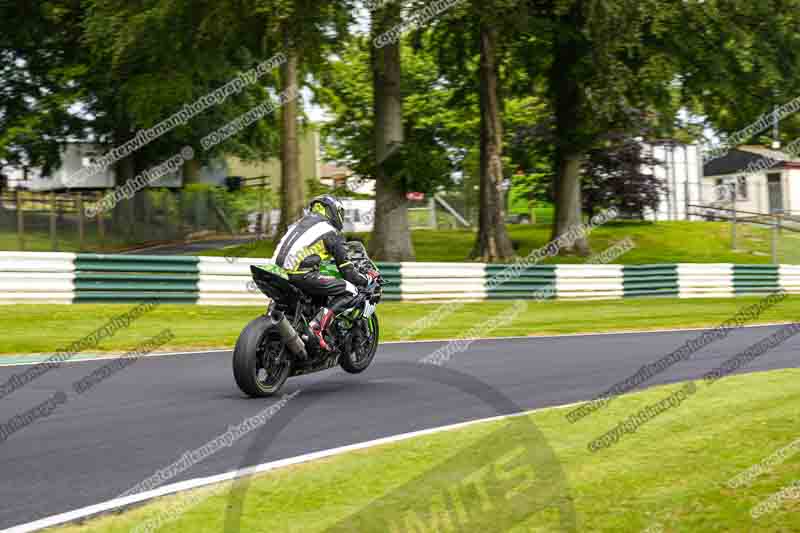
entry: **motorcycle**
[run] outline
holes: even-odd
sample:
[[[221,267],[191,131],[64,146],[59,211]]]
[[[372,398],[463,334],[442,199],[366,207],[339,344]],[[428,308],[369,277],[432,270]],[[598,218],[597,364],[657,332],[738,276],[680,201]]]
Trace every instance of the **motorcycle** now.
[[[288,378],[323,371],[339,365],[347,373],[356,374],[363,372],[372,363],[377,350],[379,338],[379,321],[375,312],[382,295],[383,278],[379,277],[360,290],[348,307],[334,318],[324,336],[332,351],[323,351],[309,328],[309,324],[320,308],[327,305],[327,297],[311,297],[290,283],[287,272],[275,265],[251,266],[251,272],[255,286],[271,300],[267,312],[250,322],[239,336],[233,354],[233,374],[238,387],[250,397],[265,397],[277,394]],[[347,243],[348,257],[356,269],[363,274],[378,269],[368,256],[362,242],[352,241]],[[335,265],[320,265],[321,274],[341,277]]]

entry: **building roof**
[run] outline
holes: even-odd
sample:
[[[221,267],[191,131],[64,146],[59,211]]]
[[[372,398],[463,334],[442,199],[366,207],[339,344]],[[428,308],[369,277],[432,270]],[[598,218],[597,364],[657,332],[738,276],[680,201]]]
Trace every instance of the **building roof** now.
[[[798,168],[800,165],[800,159],[791,157],[790,155],[783,152],[757,146],[741,146],[737,148],[730,149],[726,155],[713,160],[704,165],[704,176],[713,176],[730,175],[740,173],[746,170],[750,164],[756,165],[759,161],[770,158],[781,162],[770,165],[769,169]]]

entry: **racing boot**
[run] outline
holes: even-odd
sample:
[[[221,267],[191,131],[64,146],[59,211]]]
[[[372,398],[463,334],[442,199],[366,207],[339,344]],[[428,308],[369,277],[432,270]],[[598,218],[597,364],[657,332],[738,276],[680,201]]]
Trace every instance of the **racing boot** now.
[[[309,328],[311,332],[318,340],[320,348],[325,351],[331,351],[330,347],[325,340],[323,335],[334,315],[333,311],[326,308],[321,308],[309,325]]]

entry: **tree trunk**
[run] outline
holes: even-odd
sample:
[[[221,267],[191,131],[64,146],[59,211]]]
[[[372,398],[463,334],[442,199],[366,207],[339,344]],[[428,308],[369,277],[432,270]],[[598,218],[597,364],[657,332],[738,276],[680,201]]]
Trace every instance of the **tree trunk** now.
[[[302,215],[304,204],[304,185],[300,175],[298,129],[297,113],[298,114],[297,99],[291,99],[281,108],[281,213],[279,226],[277,234],[279,238],[285,233],[289,225],[298,220]],[[298,87],[298,64],[299,60],[297,50],[291,44],[286,47],[287,60],[281,67],[282,87],[284,91],[293,87]]]
[[[562,156],[559,154],[555,201],[556,199],[554,229],[552,237],[554,240],[574,227],[582,224],[582,215],[580,181],[582,159],[581,154],[569,153]],[[570,246],[561,247],[560,253],[576,253],[582,256],[588,256],[591,251],[586,238],[580,237]]]
[[[196,159],[188,160],[183,162],[183,185],[195,184],[200,182],[200,176],[201,166],[200,162]]]
[[[376,198],[374,224],[369,244],[369,253],[373,259],[392,262],[411,261],[415,260],[409,225],[404,186],[396,177],[389,174],[383,163],[396,150],[400,147],[404,139],[401,86],[401,65],[399,41],[379,47],[371,46],[375,126],[374,134],[377,162],[376,181]],[[400,2],[393,2],[373,13],[373,36],[377,37],[400,22]]]
[[[497,32],[494,28],[482,23],[480,35],[480,107],[481,115],[480,150],[480,196],[479,229],[477,239],[471,257],[488,262],[512,258],[515,253],[505,225],[505,215],[504,196],[502,188],[503,179],[502,156],[502,128],[498,95],[498,75],[496,61],[496,48]]]
[[[550,73],[550,90],[555,112],[556,146],[555,166],[556,170],[555,184],[555,212],[552,236],[553,240],[566,233],[573,227],[582,223],[581,200],[581,165],[585,146],[588,141],[583,137],[582,126],[581,104],[583,97],[577,73],[579,65],[590,51],[589,45],[578,31],[560,33],[553,41],[553,62]],[[561,19],[565,27],[580,28],[584,26],[583,3],[579,2]],[[591,252],[588,241],[585,237],[580,237],[569,246],[562,247],[558,253],[575,253],[587,257]]]
[[[133,210],[132,200],[123,199],[112,208],[112,214],[113,226],[118,236],[125,236],[129,238],[133,238],[135,223],[135,215]],[[132,154],[127,157],[119,161],[115,165],[115,176],[116,186],[120,187],[136,176],[136,167],[135,154]]]

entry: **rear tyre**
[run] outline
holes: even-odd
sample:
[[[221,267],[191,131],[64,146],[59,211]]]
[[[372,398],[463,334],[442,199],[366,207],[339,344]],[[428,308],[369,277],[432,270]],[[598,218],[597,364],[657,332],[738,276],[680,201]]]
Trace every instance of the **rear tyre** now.
[[[373,360],[377,350],[379,338],[379,322],[376,314],[374,314],[368,319],[367,330],[368,337],[362,339],[358,342],[354,342],[352,354],[343,354],[340,359],[340,365],[343,370],[352,374],[357,374],[366,370]]]
[[[234,377],[238,387],[246,394],[252,397],[267,397],[276,394],[282,387],[291,372],[291,362],[288,351],[273,323],[266,316],[261,316],[250,322],[241,333],[237,341],[233,355],[233,369]]]

